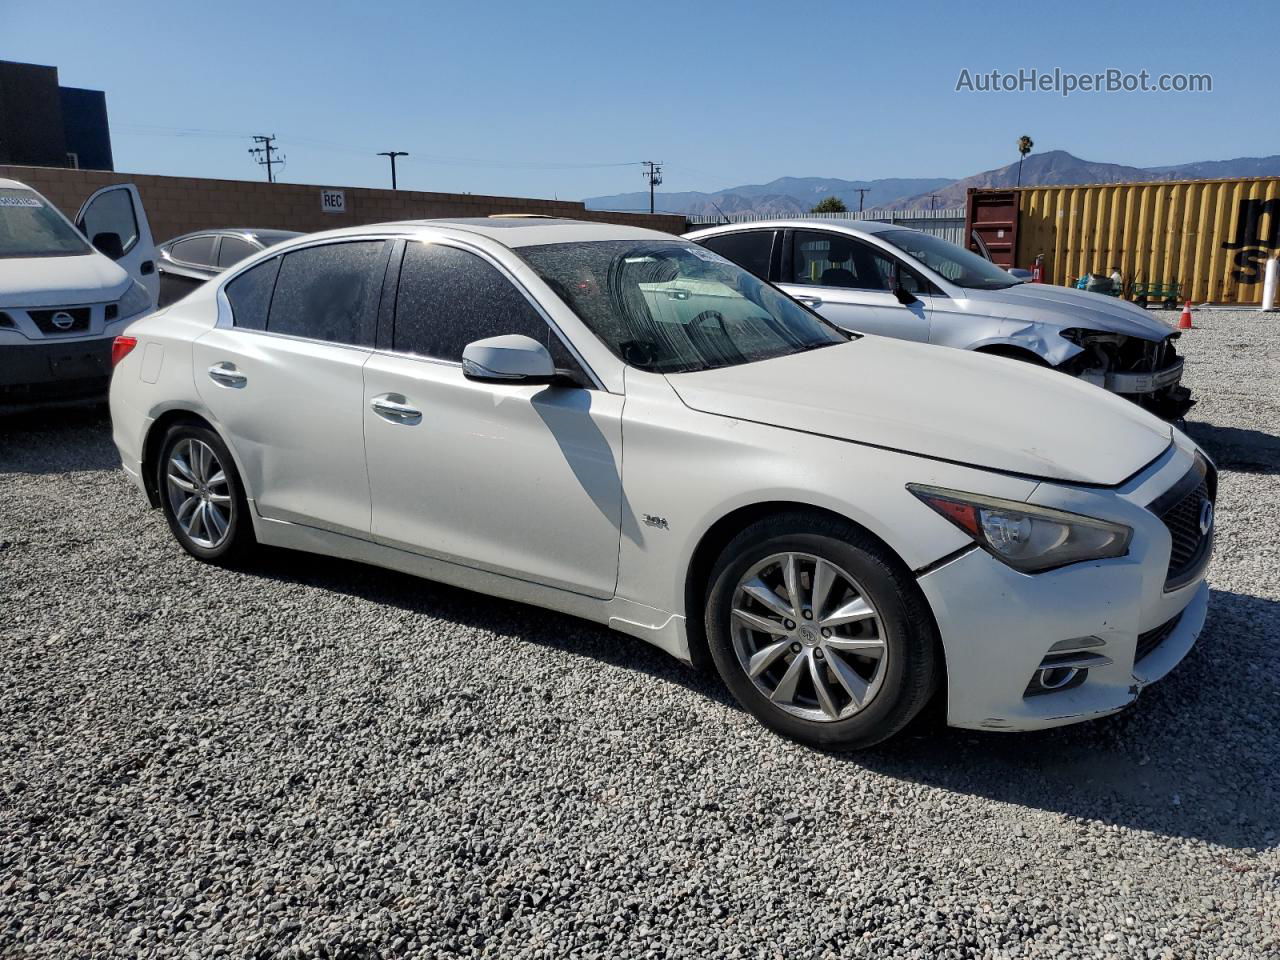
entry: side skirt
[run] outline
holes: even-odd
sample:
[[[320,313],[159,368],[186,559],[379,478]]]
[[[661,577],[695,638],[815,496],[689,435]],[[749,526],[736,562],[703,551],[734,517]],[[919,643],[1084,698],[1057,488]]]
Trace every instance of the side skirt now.
[[[265,518],[256,513],[256,504],[251,503],[255,533],[259,542],[266,545],[352,560],[485,594],[521,602],[592,621],[648,642],[686,663],[691,662],[683,617],[623,598],[603,600],[523,580],[301,524]]]

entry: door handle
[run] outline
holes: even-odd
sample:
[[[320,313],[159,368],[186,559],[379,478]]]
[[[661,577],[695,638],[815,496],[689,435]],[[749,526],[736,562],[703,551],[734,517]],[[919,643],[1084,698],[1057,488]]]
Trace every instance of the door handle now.
[[[803,303],[812,308],[817,308],[823,303],[822,299],[818,297],[803,295],[798,295],[794,298],[802,303]]]
[[[422,418],[421,411],[410,406],[403,402],[403,398],[399,401],[390,399],[393,395],[382,395],[372,399],[370,405],[375,413],[390,421],[410,425],[418,424]]]
[[[247,383],[247,376],[238,372],[234,364],[227,362],[221,362],[208,368],[208,375],[215,382],[223,386],[234,388],[243,388]]]

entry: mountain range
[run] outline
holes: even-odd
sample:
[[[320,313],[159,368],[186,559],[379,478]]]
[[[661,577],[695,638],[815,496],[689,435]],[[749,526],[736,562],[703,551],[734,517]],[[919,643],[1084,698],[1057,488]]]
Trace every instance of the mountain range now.
[[[859,190],[864,191],[861,205],[866,209],[908,209],[963,206],[968,188],[1014,186],[1018,181],[1018,162],[963,178],[892,178],[864,181],[811,177],[783,177],[764,184],[744,185],[710,193],[694,191],[655,194],[657,211],[693,215],[748,213],[772,217],[785,217],[809,212],[823,197],[838,196],[849,210],[859,210]],[[1084,160],[1060,149],[1030,154],[1022,164],[1021,182],[1024,186],[1159,181],[1185,179],[1280,176],[1280,155],[1187,163],[1173,166],[1139,167]],[[648,210],[649,196],[647,191],[586,198],[586,207],[598,210]]]

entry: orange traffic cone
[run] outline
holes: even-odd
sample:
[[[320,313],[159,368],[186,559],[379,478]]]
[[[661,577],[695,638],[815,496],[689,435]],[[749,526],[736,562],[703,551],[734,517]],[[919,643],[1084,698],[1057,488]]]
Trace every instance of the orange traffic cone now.
[[[1188,330],[1193,329],[1191,309],[1191,302],[1187,299],[1178,324],[1178,329],[1183,330]]]

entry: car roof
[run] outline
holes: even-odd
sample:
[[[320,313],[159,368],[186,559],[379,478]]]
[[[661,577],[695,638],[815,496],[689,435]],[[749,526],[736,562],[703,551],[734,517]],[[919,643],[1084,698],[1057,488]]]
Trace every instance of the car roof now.
[[[16,180],[4,178],[0,178],[0,188],[14,188],[31,190],[32,188],[26,184]]]
[[[896,230],[912,229],[901,225],[861,219],[832,217],[816,219],[797,218],[754,221],[709,226],[700,228],[685,235],[710,235],[715,232],[726,232],[751,229],[815,229],[834,228],[839,231],[851,231],[871,234]]]
[[[405,221],[369,226],[370,230],[389,227],[437,227],[463,231],[479,235],[511,248],[560,243],[616,240],[675,239],[674,235],[651,229],[599,222],[523,215],[499,215],[485,218],[449,218]]]
[[[270,228],[242,228],[224,227],[222,228],[211,228],[193,231],[173,237],[165,241],[161,246],[167,246],[178,241],[195,237],[228,235],[245,237],[249,236],[263,238],[276,238],[276,242],[303,236],[304,232]]]

